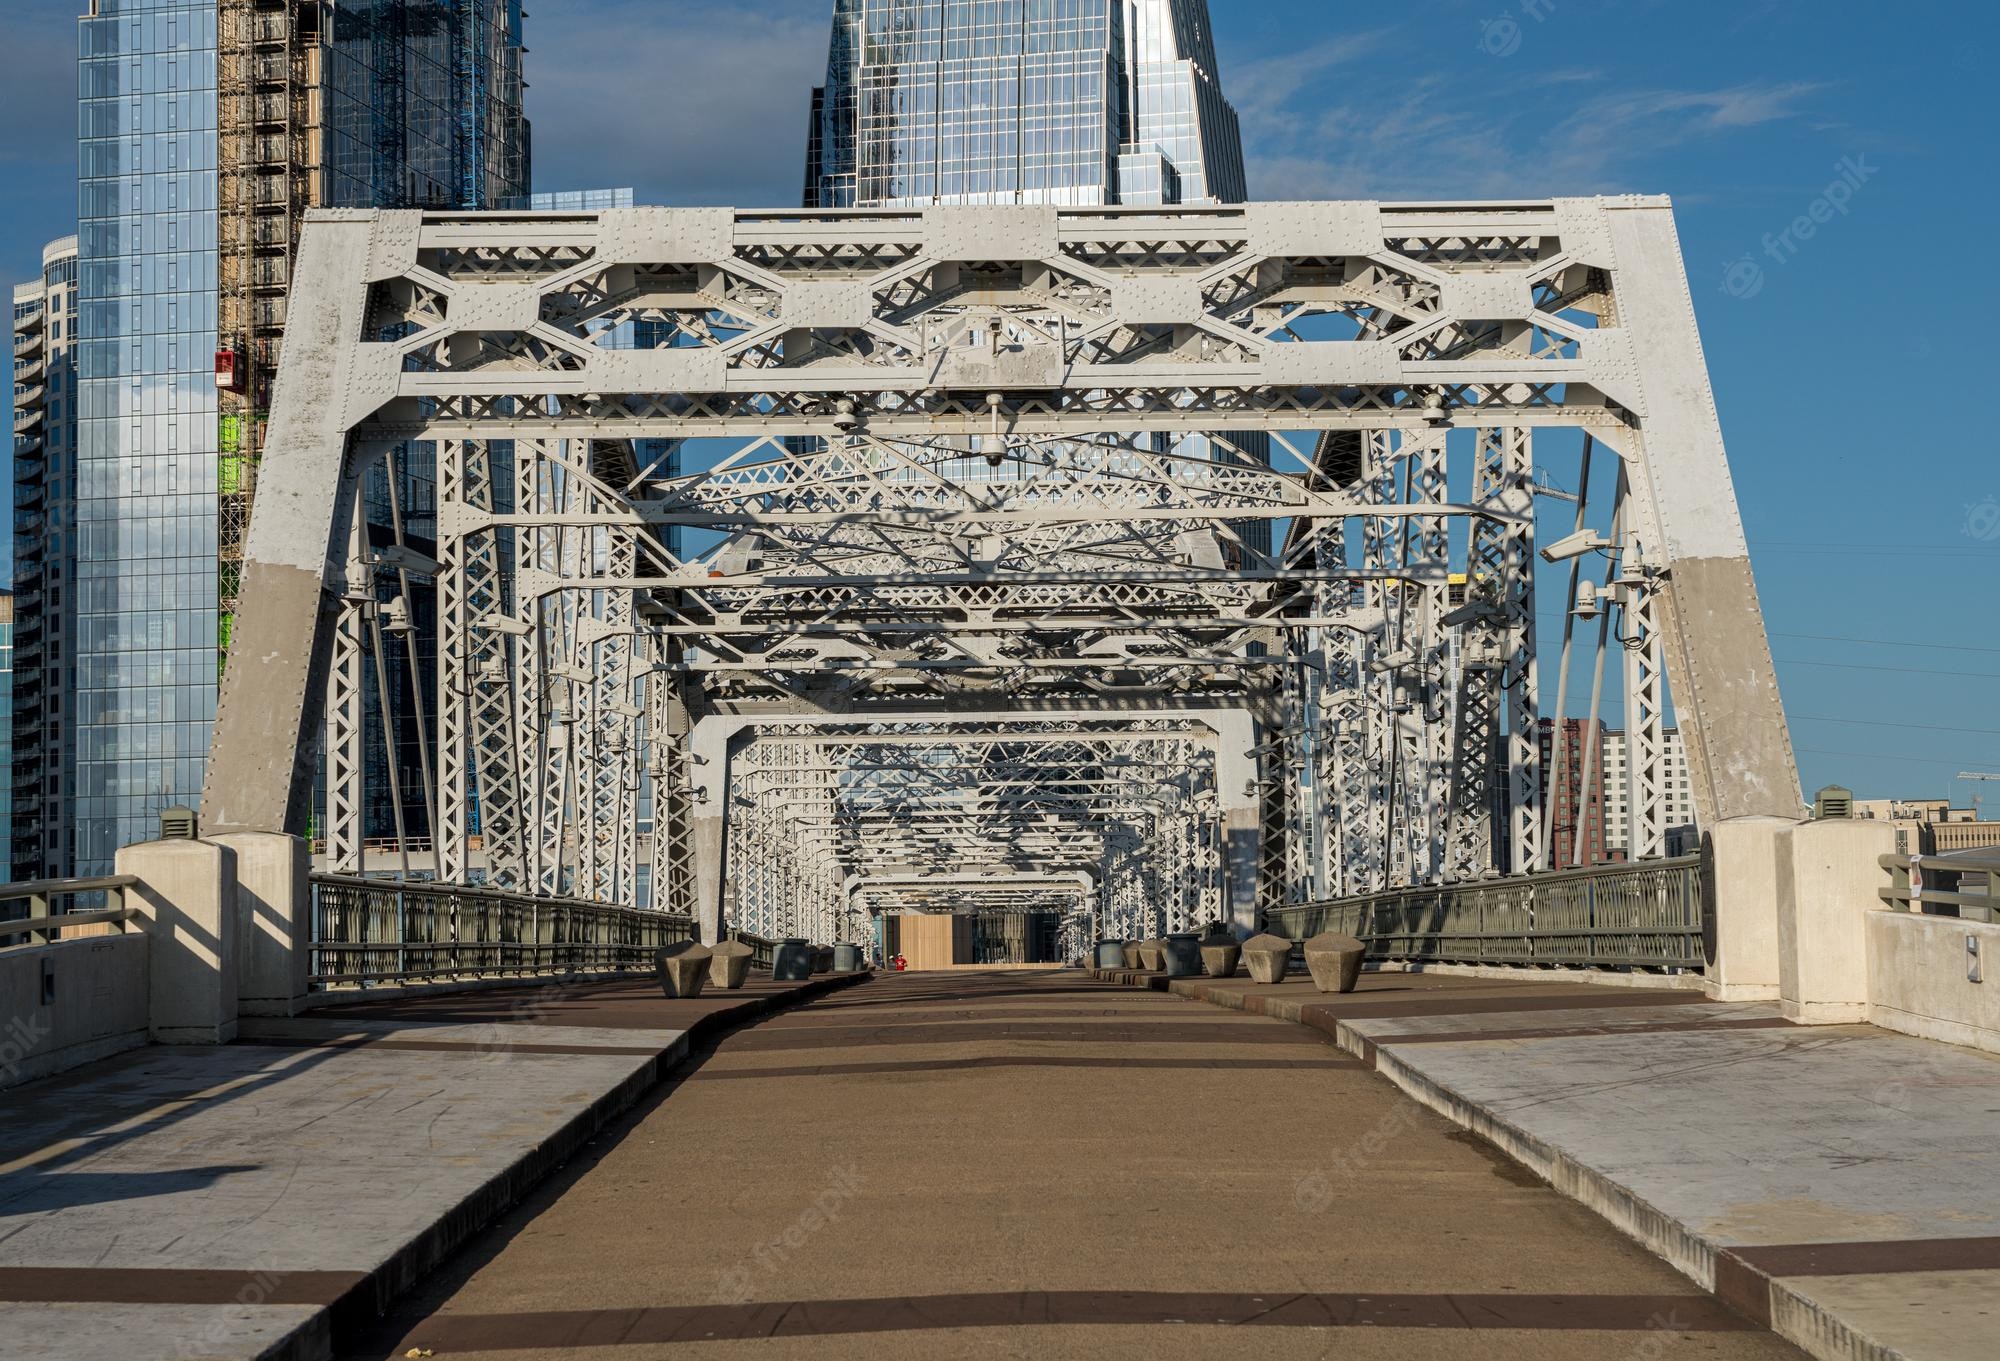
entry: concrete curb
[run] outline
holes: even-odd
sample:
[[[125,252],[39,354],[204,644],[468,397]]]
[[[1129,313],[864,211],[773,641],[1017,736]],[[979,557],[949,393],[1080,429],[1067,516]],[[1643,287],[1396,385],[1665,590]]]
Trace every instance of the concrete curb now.
[[[577,1112],[543,1143],[466,1196],[444,1216],[368,1272],[342,1296],[256,1356],[255,1361],[326,1361],[386,1315],[391,1305],[465,1243],[566,1162],[596,1134],[674,1070],[697,1045],[714,1035],[870,979],[872,972],[820,976],[787,993],[745,999],[739,1006],[708,1013],[692,1023],[678,1039],[624,1080]]]
[[[1210,979],[1167,979],[1163,974],[1115,970],[1090,970],[1094,978],[1305,1025],[1328,1036],[1338,1047],[1372,1068],[1418,1103],[1487,1141],[1566,1196],[1589,1209],[1734,1310],[1823,1361],[1905,1361],[1906,1353],[1861,1333],[1818,1302],[1642,1198],[1609,1177],[1428,1076],[1402,1055],[1377,1045],[1325,1009],[1296,999],[1245,992],[1216,993]]]

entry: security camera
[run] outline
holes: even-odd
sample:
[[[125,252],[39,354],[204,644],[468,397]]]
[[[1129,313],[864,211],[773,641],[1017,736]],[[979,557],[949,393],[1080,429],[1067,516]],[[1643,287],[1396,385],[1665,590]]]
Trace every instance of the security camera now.
[[[1552,563],[1568,561],[1581,557],[1591,552],[1611,547],[1609,540],[1595,530],[1586,529],[1565,537],[1543,548],[1541,554],[1545,561]]]
[[[1502,612],[1489,601],[1476,600],[1467,602],[1443,615],[1439,621],[1442,626],[1448,628],[1459,628],[1470,624],[1500,617]]]

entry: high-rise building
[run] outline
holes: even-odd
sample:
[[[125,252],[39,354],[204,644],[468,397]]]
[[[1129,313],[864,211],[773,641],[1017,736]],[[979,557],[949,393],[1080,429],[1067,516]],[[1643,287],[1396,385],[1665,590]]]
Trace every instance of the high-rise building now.
[[[0,589],[0,764],[12,770],[12,743],[14,596],[11,590]],[[0,781],[0,845],[11,844],[13,832],[12,793],[11,783]]]
[[[1631,746],[1626,732],[1612,731],[1606,734],[1604,754],[1605,845],[1609,859],[1620,860],[1632,858],[1632,821],[1634,797],[1628,753]],[[1662,755],[1665,811],[1663,825],[1668,832],[1695,825],[1693,796],[1685,743],[1678,729],[1665,729],[1663,735]]]
[[[528,190],[528,126],[522,114],[521,0],[92,0],[80,24],[79,370],[77,613],[68,651],[74,658],[75,793],[59,819],[75,828],[74,863],[55,870],[103,871],[118,846],[150,836],[163,807],[198,803],[219,675],[226,654],[292,257],[308,207],[512,207]]]
[[[836,0],[827,81],[813,94],[805,200],[808,207],[842,208],[957,203],[1050,203],[1067,206],[1232,203],[1247,195],[1237,114],[1221,92],[1206,0]]]
[[[53,877],[69,860],[71,826],[62,813],[72,789],[75,749],[72,702],[76,635],[77,353],[78,331],[77,239],[71,235],[45,246],[41,274],[13,290],[14,381],[13,520],[14,646],[11,713],[4,735],[11,747],[5,792],[14,811],[6,845],[13,880]]]

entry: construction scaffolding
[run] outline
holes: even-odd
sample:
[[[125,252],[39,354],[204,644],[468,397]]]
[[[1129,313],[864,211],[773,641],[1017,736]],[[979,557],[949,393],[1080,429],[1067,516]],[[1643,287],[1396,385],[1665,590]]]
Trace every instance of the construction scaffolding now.
[[[218,330],[214,372],[218,393],[218,646],[226,660],[240,589],[243,553],[251,517],[272,381],[277,371],[294,255],[306,209],[319,203],[320,91],[326,14],[323,0],[218,0]]]

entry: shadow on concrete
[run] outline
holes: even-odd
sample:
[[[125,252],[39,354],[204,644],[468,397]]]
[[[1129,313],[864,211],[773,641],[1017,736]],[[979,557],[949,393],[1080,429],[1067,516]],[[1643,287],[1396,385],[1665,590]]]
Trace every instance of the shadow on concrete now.
[[[106,1173],[76,1172],[39,1168],[0,1176],[0,1218],[43,1214],[92,1205],[134,1200],[208,1189],[227,1176],[264,1170],[261,1164],[226,1164],[148,1173]]]

